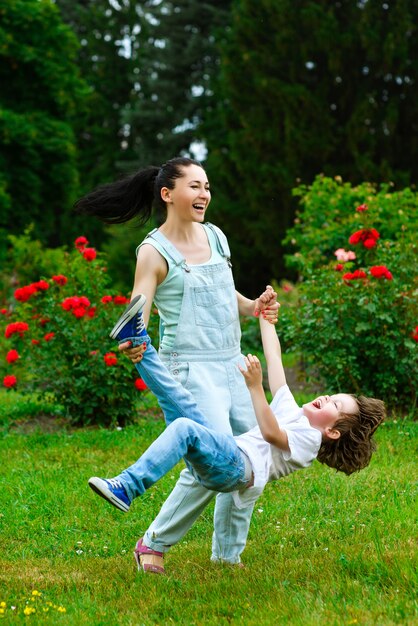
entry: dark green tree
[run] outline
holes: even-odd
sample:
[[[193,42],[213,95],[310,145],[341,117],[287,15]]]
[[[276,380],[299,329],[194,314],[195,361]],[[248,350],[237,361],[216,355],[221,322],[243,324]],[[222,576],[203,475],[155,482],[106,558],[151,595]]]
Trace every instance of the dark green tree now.
[[[203,140],[200,124],[204,113],[214,98],[212,82],[219,69],[219,51],[217,47],[217,39],[229,23],[231,0],[179,0],[175,2],[163,0],[159,2],[149,3],[146,14],[146,26],[137,48],[133,47],[135,62],[135,80],[131,99],[124,112],[124,120],[129,133],[127,156],[140,165],[160,163],[167,159],[180,154],[191,154],[201,159],[199,148],[196,153],[193,148]]]
[[[30,223],[34,223],[34,234],[50,246],[66,240],[75,222],[70,208],[78,189],[78,178],[76,144],[73,128],[75,118],[81,113],[88,86],[80,79],[74,60],[77,50],[77,39],[63,22],[56,7],[48,0],[0,0],[0,172],[0,227],[4,231],[19,233]]]
[[[216,85],[218,104],[207,119],[208,170],[215,185],[214,216],[228,233],[233,248],[238,286],[249,285],[253,292],[259,291],[261,281],[284,275],[283,250],[280,243],[293,215],[291,190],[298,181],[311,182],[316,174],[339,175],[352,182],[392,180],[398,188],[416,182],[418,171],[416,156],[418,141],[416,103],[418,92],[417,72],[418,60],[417,40],[418,5],[411,0],[401,0],[395,3],[370,0],[361,2],[314,0],[234,0],[231,28],[222,46],[222,67],[219,81]]]
[[[143,41],[147,46],[145,33],[147,21],[144,17],[151,0],[139,3],[127,1],[117,3],[106,0],[56,0],[63,19],[71,28],[77,36],[80,44],[77,55],[77,62],[83,77],[87,82],[90,88],[87,114],[76,127],[82,191],[88,191],[97,185],[114,179],[121,170],[121,163],[125,158],[127,145],[125,136],[130,133],[121,118],[121,112],[130,100],[134,87],[136,68],[142,53]]]
[[[190,146],[202,139],[199,126],[204,111],[214,95],[209,85],[219,66],[219,52],[216,46],[217,33],[222,31],[228,21],[230,0],[211,0],[203,3],[196,0],[183,0],[176,2],[150,0],[139,3],[126,0],[117,3],[106,0],[56,0],[64,19],[76,33],[81,44],[78,55],[78,62],[83,76],[91,86],[91,100],[87,119],[77,133],[80,158],[82,187],[87,190],[100,183],[114,179],[123,173],[151,163],[158,164],[171,157],[181,153],[190,153]],[[107,230],[108,241],[105,245],[109,256],[109,268],[117,284],[127,289],[131,287],[135,246],[144,233],[136,231],[134,223]],[[89,238],[96,243],[102,239],[99,223],[90,221],[84,229]]]

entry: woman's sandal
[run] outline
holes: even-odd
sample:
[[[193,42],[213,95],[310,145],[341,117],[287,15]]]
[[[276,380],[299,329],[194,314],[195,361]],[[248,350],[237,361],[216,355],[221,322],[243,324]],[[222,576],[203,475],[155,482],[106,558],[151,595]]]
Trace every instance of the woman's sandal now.
[[[165,574],[164,563],[164,557],[162,552],[154,551],[143,544],[143,540],[141,537],[137,543],[134,551],[134,555],[137,565],[139,571],[141,571],[159,574]]]

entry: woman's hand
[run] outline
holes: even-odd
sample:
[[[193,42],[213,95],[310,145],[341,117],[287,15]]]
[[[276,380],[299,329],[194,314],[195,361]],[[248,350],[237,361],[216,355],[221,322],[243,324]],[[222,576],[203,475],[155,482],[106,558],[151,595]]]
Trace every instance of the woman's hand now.
[[[131,348],[131,344],[130,340],[119,345],[119,351],[128,357],[133,363],[137,363],[141,361],[143,357],[143,353],[145,352],[146,348],[146,344],[144,343],[138,346],[132,347]]]
[[[271,285],[267,285],[265,290],[255,301],[254,312],[254,316],[258,317],[261,314],[269,323],[276,324],[278,320],[278,312],[280,305],[277,301],[277,294]]]

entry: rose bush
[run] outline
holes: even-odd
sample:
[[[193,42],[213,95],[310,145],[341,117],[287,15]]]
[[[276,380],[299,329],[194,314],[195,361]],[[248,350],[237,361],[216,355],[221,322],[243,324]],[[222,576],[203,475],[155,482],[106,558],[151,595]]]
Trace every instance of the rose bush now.
[[[418,226],[418,197],[411,190],[390,194],[366,184],[354,188],[341,182],[320,178],[311,186],[298,189],[302,199],[301,209],[286,240],[298,248],[289,265],[299,269],[301,279],[298,289],[299,298],[295,307],[282,307],[284,341],[302,354],[309,375],[318,380],[326,392],[351,390],[382,398],[391,406],[414,412],[416,405],[418,381],[418,343],[416,339],[418,318],[418,247],[416,241]]]
[[[76,240],[74,249],[70,252],[61,249],[58,273],[43,277],[29,284],[11,284],[9,301],[1,307],[2,347],[3,354],[2,375],[3,385],[6,389],[51,394],[65,408],[66,414],[74,424],[123,424],[133,419],[141,393],[146,388],[130,361],[118,352],[116,343],[109,338],[109,332],[130,299],[122,295],[112,293],[103,255],[89,245],[85,237]]]
[[[391,184],[377,186],[367,182],[357,186],[343,182],[340,177],[330,178],[319,175],[311,186],[301,185],[292,191],[299,200],[299,207],[293,227],[288,230],[284,242],[291,252],[286,258],[289,268],[295,268],[303,276],[308,269],[325,265],[338,249],[353,250],[360,258],[360,265],[368,249],[381,249],[380,239],[391,242],[415,242],[418,229],[418,195],[409,188],[394,192]],[[371,236],[351,245],[348,240],[352,236],[361,239],[366,229]]]

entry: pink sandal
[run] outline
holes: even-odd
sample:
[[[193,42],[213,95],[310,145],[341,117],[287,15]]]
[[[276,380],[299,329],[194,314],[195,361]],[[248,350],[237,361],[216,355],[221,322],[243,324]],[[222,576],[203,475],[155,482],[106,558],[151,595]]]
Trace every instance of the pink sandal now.
[[[137,565],[139,571],[141,571],[159,574],[165,574],[164,563],[164,557],[162,552],[154,551],[143,544],[143,538],[140,538],[137,543],[134,551],[134,555]]]

